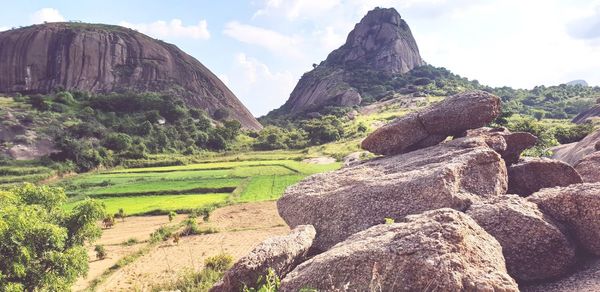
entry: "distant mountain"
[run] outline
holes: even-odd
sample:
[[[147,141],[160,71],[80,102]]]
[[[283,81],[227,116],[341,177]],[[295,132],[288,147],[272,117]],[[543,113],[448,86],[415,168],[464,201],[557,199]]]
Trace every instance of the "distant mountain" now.
[[[584,80],[572,80],[574,81],[567,82],[566,85],[574,85],[572,86],[576,85],[589,86],[587,82]]]
[[[229,112],[230,118],[238,120],[245,128],[258,129],[262,127],[246,108],[218,77],[197,60],[179,49],[174,45],[157,40],[130,29],[112,25],[77,23],[51,23],[10,30],[0,33],[0,93],[45,94],[58,89],[103,93],[132,91],[139,92],[151,91],[156,92],[167,92],[182,97],[188,107],[203,109],[212,114],[221,109]]]
[[[376,8],[365,15],[349,34],[344,45],[330,53],[326,60],[317,66],[311,71],[304,74],[291,94],[289,99],[280,109],[273,111],[270,115],[291,115],[315,111],[327,106],[351,106],[360,104],[364,97],[356,84],[356,74],[361,74],[365,71],[372,73],[384,75],[383,80],[397,74],[404,74],[414,68],[425,64],[420,55],[417,45],[408,25],[394,8],[385,9],[381,8]]]

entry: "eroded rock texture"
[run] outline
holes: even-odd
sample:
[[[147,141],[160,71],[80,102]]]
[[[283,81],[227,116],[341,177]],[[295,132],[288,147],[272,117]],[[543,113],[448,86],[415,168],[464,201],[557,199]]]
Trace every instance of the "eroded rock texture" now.
[[[319,250],[324,251],[352,234],[381,223],[388,217],[398,219],[410,214],[416,214],[429,210],[447,207],[464,211],[474,200],[505,194],[507,187],[507,178],[505,165],[499,154],[487,146],[483,138],[464,138],[405,154],[371,160],[361,164],[332,172],[314,175],[293,186],[289,187],[277,204],[280,215],[291,227],[307,224],[313,225],[317,231],[314,247]]]
[[[439,209],[417,215],[411,215],[400,223],[378,225],[353,235],[330,249],[301,264],[282,280],[280,291],[299,291],[303,288],[310,288],[322,291],[519,291],[516,282],[507,274],[500,244],[465,214],[451,209]]]

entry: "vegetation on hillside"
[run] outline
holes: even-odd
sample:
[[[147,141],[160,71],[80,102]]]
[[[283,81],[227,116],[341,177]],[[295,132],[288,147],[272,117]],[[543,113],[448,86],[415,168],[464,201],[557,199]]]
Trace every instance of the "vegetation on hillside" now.
[[[142,159],[152,153],[176,153],[193,154],[203,150],[224,150],[229,148],[242,128],[238,121],[228,120],[228,113],[224,111],[216,111],[213,118],[221,122],[217,125],[201,110],[186,107],[181,99],[173,95],[153,93],[128,93],[94,94],[62,91],[54,94],[25,96],[14,96],[15,104],[30,104],[30,109],[15,110],[15,120],[3,122],[16,125],[4,125],[33,129],[39,136],[48,137],[54,141],[58,152],[51,155],[50,160],[68,163],[74,170],[87,171],[101,166],[108,167],[120,164],[124,159]]]

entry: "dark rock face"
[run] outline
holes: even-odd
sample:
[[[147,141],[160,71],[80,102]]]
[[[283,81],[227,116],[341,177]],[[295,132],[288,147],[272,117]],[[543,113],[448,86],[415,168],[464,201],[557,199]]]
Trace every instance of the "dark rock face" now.
[[[356,89],[346,82],[347,73],[359,68],[377,71],[386,74],[400,74],[405,73],[416,67],[426,64],[421,58],[418,48],[408,25],[394,8],[387,9],[375,8],[362,19],[349,34],[344,45],[331,53],[317,68],[303,75],[291,94],[287,102],[278,110],[287,114],[292,114],[316,110],[326,105],[345,106],[351,106],[360,104],[362,99]]]
[[[449,136],[459,135],[469,129],[481,127],[494,120],[500,113],[500,99],[496,96],[483,91],[474,91],[454,95],[437,104],[418,112],[409,114],[398,119],[393,122],[378,129],[367,137],[361,144],[362,148],[377,154],[390,155],[404,153],[414,150],[438,144]]]
[[[264,277],[268,272],[269,268],[273,269],[275,273],[278,277],[282,278],[300,263],[305,260],[312,243],[315,236],[315,230],[313,226],[307,225],[303,225],[295,228],[287,235],[267,239],[257,246],[248,254],[235,263],[231,269],[227,271],[220,282],[216,284],[210,291],[213,292],[242,291],[244,287],[255,288],[258,282],[260,277]]]
[[[560,187],[544,189],[528,198],[531,202],[536,203],[541,211],[558,221],[566,225],[576,240],[584,249],[593,254],[600,256],[600,183],[583,183],[565,187]]]
[[[463,138],[405,154],[375,159],[353,166],[347,167],[337,171],[314,175],[287,189],[283,196],[277,203],[279,214],[291,227],[307,224],[313,225],[318,232],[313,246],[316,250],[324,251],[352,234],[383,222],[386,217],[398,219],[408,215],[440,208],[452,208],[458,210],[466,210],[473,201],[483,198],[506,194],[507,185],[506,168],[498,153],[488,147],[482,138]]]
[[[189,106],[205,109],[211,113],[221,108],[230,110],[232,117],[240,121],[245,128],[260,130],[261,126],[256,120],[227,87],[208,69],[198,61],[171,44],[156,40],[135,31],[118,26],[76,23],[52,23],[11,30],[0,33],[0,93],[47,93],[57,88],[95,92],[108,92],[125,90],[146,91],[169,91],[181,95]]]
[[[301,264],[283,279],[279,291],[300,291],[306,287],[322,291],[507,291],[519,291],[516,282],[507,274],[501,248],[497,241],[480,227],[468,215],[451,209],[439,209],[416,215],[409,216],[400,223],[378,225],[353,235],[330,249]]]
[[[572,122],[575,123],[580,124],[584,123],[588,119],[596,117],[600,117],[600,104],[596,104],[591,108],[587,110],[582,112],[574,118],[573,118]]]
[[[542,214],[536,205],[519,196],[508,195],[495,197],[485,201],[474,203],[467,212],[482,228],[499,241],[506,261],[506,266],[510,275],[518,280],[525,281],[542,280],[565,275],[575,262],[575,246],[567,236],[546,216]]]
[[[509,182],[508,189],[509,194],[517,194],[526,197],[543,188],[547,188],[559,186],[566,186],[583,182],[581,177],[573,167],[561,161],[544,158],[527,158],[514,165],[510,166],[508,169]]]

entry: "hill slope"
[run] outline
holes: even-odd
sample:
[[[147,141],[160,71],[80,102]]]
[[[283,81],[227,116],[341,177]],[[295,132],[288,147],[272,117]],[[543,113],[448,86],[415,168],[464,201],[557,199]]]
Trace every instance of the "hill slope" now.
[[[395,74],[403,74],[418,66],[426,64],[421,58],[415,41],[408,25],[393,8],[386,9],[375,8],[362,19],[349,34],[344,45],[330,53],[325,61],[303,76],[291,94],[289,99],[280,109],[273,111],[273,115],[290,114],[296,114],[316,110],[328,105],[339,106],[353,106],[361,103],[363,97],[352,81],[354,74],[361,70],[369,70],[378,72],[387,76]]]
[[[29,94],[40,93],[45,94],[57,89],[75,90],[102,93],[130,91],[145,92],[143,91],[166,92],[180,96],[188,106],[206,110],[211,114],[220,109],[228,110],[232,118],[239,120],[243,127],[260,130],[261,126],[251,114],[229,89],[208,69],[198,61],[175,46],[149,37],[133,30],[117,26],[98,24],[72,23],[51,23],[10,30],[0,33],[0,92]]]

